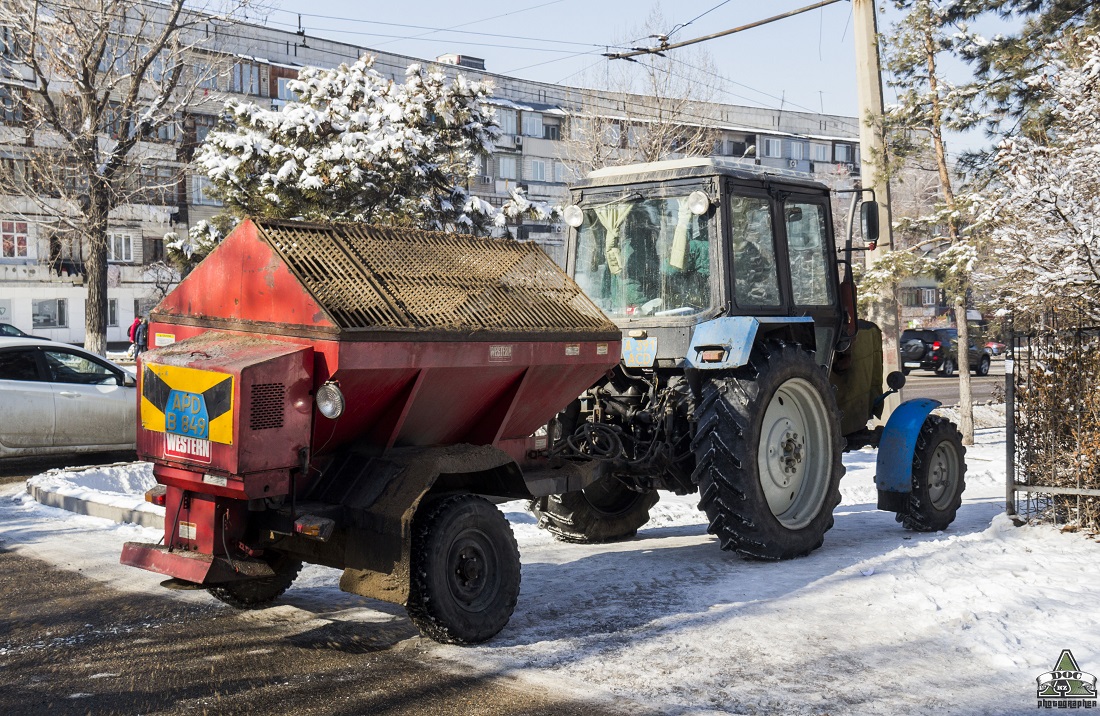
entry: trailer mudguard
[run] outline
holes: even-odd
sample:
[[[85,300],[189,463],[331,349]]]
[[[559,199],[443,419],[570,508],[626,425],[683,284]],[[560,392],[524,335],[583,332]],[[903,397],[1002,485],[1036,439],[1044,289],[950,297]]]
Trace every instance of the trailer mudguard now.
[[[884,429],[879,443],[875,481],[879,492],[879,508],[897,512],[903,502],[897,496],[906,495],[912,491],[912,466],[917,440],[924,422],[933,409],[942,405],[939,401],[927,398],[908,400],[894,410]]]
[[[685,368],[704,370],[719,370],[737,368],[747,363],[758,332],[771,333],[777,330],[785,330],[790,340],[801,342],[811,348],[815,346],[814,333],[814,323],[812,317],[765,317],[733,316],[718,318],[698,324],[694,330],[685,360]],[[703,359],[703,352],[723,350],[721,359]]]

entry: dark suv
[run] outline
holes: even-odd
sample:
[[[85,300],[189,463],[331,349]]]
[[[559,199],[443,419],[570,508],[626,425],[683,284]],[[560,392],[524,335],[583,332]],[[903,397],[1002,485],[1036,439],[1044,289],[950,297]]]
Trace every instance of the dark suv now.
[[[958,365],[957,350],[958,337],[956,328],[938,328],[936,329],[907,329],[901,334],[900,348],[903,371],[907,374],[914,368],[932,370],[941,375],[953,376]],[[969,352],[969,368],[980,376],[988,375],[992,353],[986,347],[979,349],[972,340]]]

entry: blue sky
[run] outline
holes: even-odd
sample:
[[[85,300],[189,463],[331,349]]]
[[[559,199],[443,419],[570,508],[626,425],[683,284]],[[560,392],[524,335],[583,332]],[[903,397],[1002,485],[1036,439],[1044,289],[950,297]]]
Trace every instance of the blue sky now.
[[[417,0],[413,2],[353,2],[349,0],[276,0],[276,10],[269,15],[268,24],[283,29],[298,29],[298,12],[306,33],[427,59],[450,52],[485,58],[487,70],[524,78],[563,84],[579,84],[614,61],[601,57],[606,48],[627,39],[639,39],[644,46],[653,41],[629,36],[631,31],[642,25],[654,4],[635,0],[515,0],[511,3],[459,3],[452,0]],[[720,73],[727,78],[727,92],[715,99],[740,104],[857,116],[854,49],[850,2],[840,2],[782,21],[697,45],[710,53]],[[772,0],[766,3],[752,0],[667,0],[659,5],[670,32],[678,25],[691,22],[671,35],[672,43],[721,31],[811,4],[811,0]],[[879,17],[880,30],[885,30],[893,16]],[[957,140],[958,148],[978,140]]]

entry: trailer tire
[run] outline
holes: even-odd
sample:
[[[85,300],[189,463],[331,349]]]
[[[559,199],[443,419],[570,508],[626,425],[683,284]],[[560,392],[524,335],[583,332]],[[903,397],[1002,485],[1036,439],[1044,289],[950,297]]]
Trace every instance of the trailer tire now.
[[[938,415],[929,415],[923,424],[917,439],[912,468],[912,488],[904,511],[897,514],[896,519],[906,528],[914,531],[929,532],[944,530],[954,521],[965,486],[965,449],[962,443],[962,438],[954,423]]]
[[[652,489],[640,492],[632,489],[612,474],[598,479],[583,490],[541,497],[531,501],[528,506],[537,518],[539,526],[545,528],[561,541],[571,543],[605,543],[628,539],[636,535],[638,529],[650,520],[650,510],[659,500],[658,492]]]
[[[275,573],[273,576],[228,583],[208,588],[209,593],[217,599],[238,609],[255,609],[265,607],[284,593],[296,579],[302,567],[302,562],[279,552],[268,560]]]
[[[718,537],[721,547],[757,559],[780,560],[806,555],[823,544],[824,534],[833,526],[833,510],[840,500],[839,482],[845,471],[841,458],[843,439],[840,433],[840,413],[830,384],[810,353],[797,345],[771,341],[754,345],[748,364],[727,374],[703,381],[693,448],[697,465],[692,479],[700,488],[700,507],[708,514],[708,531]]]
[[[521,577],[518,547],[507,520],[495,506],[483,498],[469,494],[458,494],[445,497],[423,507],[414,520],[411,557],[410,592],[406,608],[410,618],[423,635],[441,643],[472,644],[486,641],[502,630],[512,616],[518,597]]]

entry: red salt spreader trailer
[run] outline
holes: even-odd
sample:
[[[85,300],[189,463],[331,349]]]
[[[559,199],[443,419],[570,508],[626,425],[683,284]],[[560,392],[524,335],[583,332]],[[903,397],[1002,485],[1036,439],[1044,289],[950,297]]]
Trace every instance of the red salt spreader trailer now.
[[[536,245],[404,229],[246,220],[150,313],[150,346],[140,360],[138,450],[153,466],[158,485],[145,497],[167,508],[163,544],[126,543],[121,562],[170,576],[167,586],[207,588],[221,600],[243,608],[265,605],[287,590],[305,561],[342,569],[341,590],[404,605],[420,632],[436,640],[459,643],[483,642],[501,630],[511,616],[519,592],[520,566],[516,543],[504,515],[486,498],[528,499],[581,489],[598,477],[589,465],[546,457],[547,425],[566,406],[619,362],[621,332]]]

